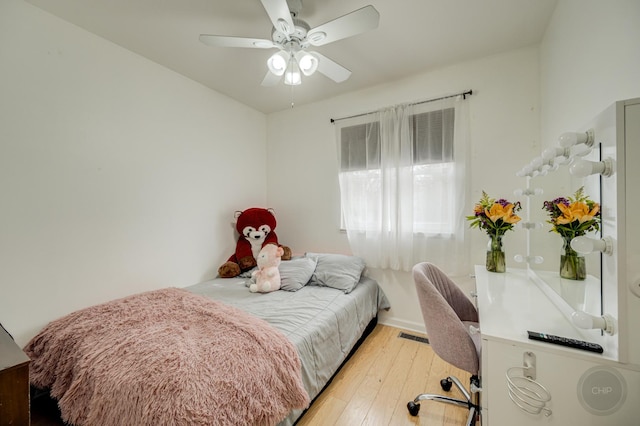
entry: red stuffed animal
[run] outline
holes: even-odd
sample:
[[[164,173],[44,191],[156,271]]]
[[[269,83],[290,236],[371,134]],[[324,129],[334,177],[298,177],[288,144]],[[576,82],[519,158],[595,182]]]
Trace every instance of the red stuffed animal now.
[[[235,211],[236,229],[239,234],[235,252],[218,270],[219,277],[228,278],[234,277],[245,271],[249,270],[257,265],[256,260],[261,249],[268,244],[274,244],[283,248],[284,252],[282,256],[282,260],[289,260],[291,257],[291,251],[288,247],[279,245],[275,231],[276,220],[272,209],[256,208],[250,208],[244,211]]]

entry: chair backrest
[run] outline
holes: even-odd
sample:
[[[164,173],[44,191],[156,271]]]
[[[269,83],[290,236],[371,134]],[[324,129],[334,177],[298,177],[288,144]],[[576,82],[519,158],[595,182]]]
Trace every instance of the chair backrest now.
[[[472,374],[479,374],[479,358],[477,350],[467,326],[463,321],[472,322],[478,322],[478,316],[476,308],[457,285],[442,271],[431,263],[425,262],[414,265],[413,276],[423,317],[430,344],[437,355],[447,362]]]

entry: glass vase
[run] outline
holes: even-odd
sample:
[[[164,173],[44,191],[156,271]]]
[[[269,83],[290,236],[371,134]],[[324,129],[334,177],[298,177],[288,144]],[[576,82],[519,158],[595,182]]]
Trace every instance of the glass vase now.
[[[568,237],[563,237],[564,242],[562,255],[560,261],[560,274],[561,278],[576,280],[586,280],[586,265],[584,256],[572,249],[570,243],[572,238]]]
[[[504,273],[506,270],[505,258],[505,254],[502,247],[502,236],[491,235],[487,246],[486,261],[486,267],[487,271],[491,272]]]

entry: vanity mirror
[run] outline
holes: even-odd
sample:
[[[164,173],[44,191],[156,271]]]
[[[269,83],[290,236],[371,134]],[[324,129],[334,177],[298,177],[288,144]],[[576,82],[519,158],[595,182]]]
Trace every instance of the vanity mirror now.
[[[527,237],[527,253],[521,256],[528,275],[572,324],[581,330],[587,340],[598,342],[605,347],[605,357],[624,363],[632,362],[640,366],[640,340],[635,337],[640,318],[640,223],[636,218],[640,207],[640,168],[636,166],[640,151],[640,98],[616,102],[594,117],[585,128],[589,130],[558,141],[557,145],[544,151],[543,155],[524,167],[516,174],[527,181],[522,185],[523,223]],[[577,250],[594,252],[585,255],[585,280],[572,280],[560,277],[560,258],[562,254],[562,238],[552,231],[542,203],[563,196],[570,196],[583,186],[585,195],[600,204],[601,215],[600,232],[590,232],[573,240],[572,247]]]
[[[602,315],[601,252],[596,250],[583,255],[584,266],[578,265],[579,273],[584,271],[585,275],[578,274],[578,279],[563,278],[560,273],[562,258],[565,253],[562,235],[552,231],[549,212],[544,207],[545,201],[552,201],[560,197],[568,198],[574,196],[578,188],[584,188],[584,195],[596,203],[601,204],[601,177],[600,173],[577,176],[574,169],[576,163],[589,166],[600,161],[600,146],[595,142],[589,148],[583,143],[573,147],[557,147],[546,150],[541,158],[535,160],[518,174],[526,177],[526,187],[522,200],[528,204],[528,221],[524,224],[528,229],[528,251],[529,267],[534,276],[561,298],[568,306],[567,311],[583,311],[593,315]],[[584,234],[590,239],[582,242],[600,241],[600,232],[592,232]],[[564,262],[563,275],[568,276],[566,267],[577,267],[569,262]],[[585,251],[584,247],[579,247],[580,251]]]

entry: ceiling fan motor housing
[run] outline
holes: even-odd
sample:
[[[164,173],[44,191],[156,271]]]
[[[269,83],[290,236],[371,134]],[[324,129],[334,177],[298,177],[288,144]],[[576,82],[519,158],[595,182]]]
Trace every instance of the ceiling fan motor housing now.
[[[293,17],[294,29],[292,33],[289,37],[285,34],[274,27],[272,34],[272,40],[277,44],[281,45],[285,45],[289,38],[294,39],[300,42],[304,41],[310,28],[309,24],[302,20],[297,18]]]

